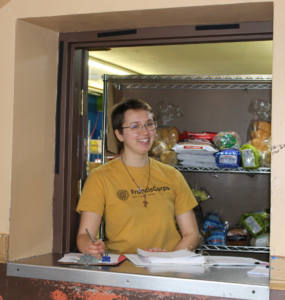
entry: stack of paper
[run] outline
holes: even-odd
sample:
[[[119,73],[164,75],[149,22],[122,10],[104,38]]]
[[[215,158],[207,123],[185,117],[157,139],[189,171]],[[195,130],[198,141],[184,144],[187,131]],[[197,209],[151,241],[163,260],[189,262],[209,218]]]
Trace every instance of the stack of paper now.
[[[202,256],[190,251],[186,250],[181,250],[170,252],[153,252],[145,251],[137,248],[137,252],[140,257],[144,259],[144,261],[147,261],[153,264],[187,264],[200,265],[205,263],[206,261],[206,257]]]

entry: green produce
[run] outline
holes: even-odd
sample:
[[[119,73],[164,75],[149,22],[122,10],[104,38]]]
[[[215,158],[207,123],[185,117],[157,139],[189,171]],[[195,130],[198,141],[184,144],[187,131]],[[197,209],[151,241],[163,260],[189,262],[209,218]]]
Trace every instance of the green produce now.
[[[257,148],[251,145],[247,144],[244,144],[240,149],[242,160],[242,167],[246,169],[256,169],[260,167],[261,154]]]
[[[194,196],[199,198],[202,201],[208,200],[209,198],[209,197],[205,191],[203,191],[196,189],[192,189],[193,194]]]
[[[269,226],[269,216],[268,211],[264,210],[262,211],[254,212],[250,213],[246,213],[241,216],[240,224],[244,226],[250,233],[253,237],[256,237],[264,233],[268,230]]]

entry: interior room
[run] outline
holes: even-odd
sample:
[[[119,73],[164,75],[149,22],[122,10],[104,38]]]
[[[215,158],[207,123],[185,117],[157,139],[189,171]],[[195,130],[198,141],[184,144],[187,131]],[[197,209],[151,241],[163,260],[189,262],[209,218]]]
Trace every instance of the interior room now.
[[[89,52],[89,93],[95,95],[100,103],[102,98],[98,95],[103,95],[103,74],[127,76],[132,75],[142,76],[149,75],[165,76],[170,75],[196,75],[202,78],[209,76],[242,76],[259,75],[264,78],[270,78],[272,71],[272,41],[263,41],[193,44],[114,48]],[[247,110],[252,99],[261,99],[271,104],[271,88],[240,88],[227,86],[214,89],[207,87],[200,86],[189,89],[161,88],[126,88],[108,98],[113,104],[131,98],[141,98],[152,106],[155,114],[160,112],[155,108],[162,100],[177,105],[183,113],[181,117],[171,121],[171,126],[176,126],[180,133],[184,131],[197,132],[211,132],[234,131],[238,133],[241,139],[241,146],[249,142],[248,129],[251,121],[255,116]],[[265,174],[240,174],[193,171],[189,172],[182,170],[183,174],[192,190],[196,187],[206,189],[210,196],[210,200],[201,202],[199,206],[205,215],[209,212],[216,212],[223,222],[228,222],[231,228],[238,225],[243,214],[270,208],[270,170]],[[267,260],[269,259],[268,243],[262,246],[266,248],[256,250],[251,248],[244,250],[216,252],[214,254],[249,256]],[[91,157],[88,171],[99,165],[97,158]],[[90,132],[101,126],[94,118],[90,122]],[[110,141],[108,150],[114,153],[118,151]],[[255,246],[255,244],[248,241],[248,246]],[[90,144],[99,142],[90,140]],[[117,84],[109,85],[113,88]],[[212,85],[216,84],[214,79]],[[229,246],[228,250],[232,250]]]

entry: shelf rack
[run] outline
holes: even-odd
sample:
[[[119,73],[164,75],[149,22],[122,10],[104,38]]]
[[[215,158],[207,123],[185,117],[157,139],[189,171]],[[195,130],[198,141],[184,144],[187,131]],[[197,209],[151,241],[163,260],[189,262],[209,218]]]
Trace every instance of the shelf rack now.
[[[270,248],[268,247],[262,247],[244,246],[223,246],[205,245],[200,245],[198,249],[198,250],[209,251],[218,251],[237,252],[242,252],[261,253],[268,253],[270,252]]]
[[[116,75],[108,75],[108,82],[120,90],[123,89],[195,89],[241,89],[245,90],[250,89],[272,89],[272,75],[230,75],[226,76],[218,75],[209,75],[205,76],[195,75],[128,75],[124,76]]]
[[[181,165],[176,165],[175,168],[180,171],[183,172],[197,172],[224,173],[234,173],[253,174],[269,174],[271,173],[271,169],[269,168],[259,168],[255,170],[251,170],[242,168],[232,168],[234,169],[228,168],[221,168],[215,167],[217,168],[209,167],[199,167],[201,168],[195,167],[188,167]]]
[[[124,76],[120,75],[103,75],[104,89],[104,105],[103,128],[107,128],[106,112],[107,110],[107,99],[108,91],[107,84],[112,84],[117,90],[132,89],[240,89],[244,90],[253,89],[272,89],[272,75],[208,75],[204,76],[196,75],[128,75]],[[234,173],[255,174],[270,174],[271,170],[270,168],[259,168],[255,170],[249,170],[241,168],[236,169],[222,168],[200,168],[178,165],[174,167],[182,172],[197,172],[220,173]],[[267,247],[237,246],[224,246],[202,245],[197,249],[205,251],[215,251],[259,253],[269,253],[271,248]],[[103,153],[105,153],[105,142],[107,129],[103,137]],[[105,164],[105,154],[101,163]]]

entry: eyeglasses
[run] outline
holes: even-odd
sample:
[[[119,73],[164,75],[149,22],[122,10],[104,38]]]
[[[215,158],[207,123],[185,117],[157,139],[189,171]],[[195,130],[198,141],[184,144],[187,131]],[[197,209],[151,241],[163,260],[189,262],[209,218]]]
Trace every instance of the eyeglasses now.
[[[143,125],[143,124],[136,123],[126,127],[121,127],[122,129],[129,128],[131,129],[133,133],[138,134],[142,131],[145,126],[148,131],[152,131],[156,129],[157,125],[157,123],[152,121],[151,121],[147,123]]]

